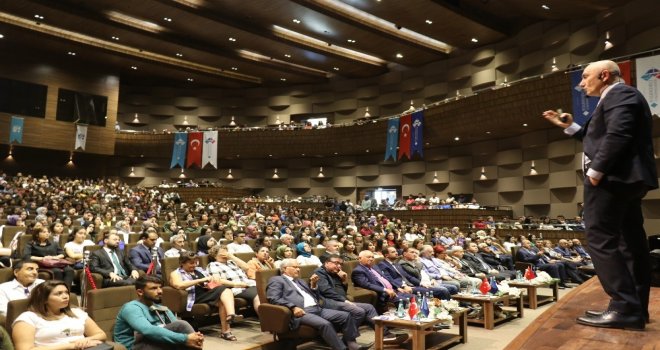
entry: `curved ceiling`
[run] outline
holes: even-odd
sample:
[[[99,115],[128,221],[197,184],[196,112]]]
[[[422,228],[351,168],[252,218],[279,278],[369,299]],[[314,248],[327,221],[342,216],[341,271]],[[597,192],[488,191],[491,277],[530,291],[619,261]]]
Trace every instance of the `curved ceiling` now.
[[[0,34],[4,35],[2,46],[20,52],[48,55],[52,59],[87,64],[106,65],[118,71],[124,84],[180,86],[188,83],[200,87],[240,88],[262,86],[279,86],[326,82],[331,78],[348,79],[375,77],[389,71],[417,67],[512,37],[529,24],[541,20],[565,21],[582,18],[592,18],[603,11],[627,3],[623,0],[334,0],[153,0],[127,1],[105,0],[33,0],[11,1],[0,1]]]

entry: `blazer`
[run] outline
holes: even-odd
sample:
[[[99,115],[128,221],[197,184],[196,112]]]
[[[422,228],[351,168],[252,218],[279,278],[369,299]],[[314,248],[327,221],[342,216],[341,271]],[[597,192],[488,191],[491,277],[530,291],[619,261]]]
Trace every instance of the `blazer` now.
[[[152,260],[152,254],[151,250],[142,244],[140,244],[130,249],[129,254],[130,260],[133,265],[138,269],[146,272]],[[157,250],[159,261],[163,261],[164,257],[164,253],[162,248],[158,247]],[[160,274],[160,263],[157,266],[157,270]]]
[[[482,260],[480,260],[473,254],[469,252],[465,252],[464,255],[463,259],[469,262],[472,268],[482,273],[488,274],[489,270],[484,267],[482,263]],[[492,269],[492,268],[489,264],[489,268]]]
[[[110,278],[109,274],[114,271],[114,266],[109,255],[105,250],[106,249],[101,248],[92,252],[90,256],[90,268],[91,272],[98,273],[102,275],[105,280]],[[124,251],[117,249],[116,252],[118,259],[122,265],[122,266],[129,277],[133,270],[138,270],[132,264],[128,258],[124,253]]]
[[[382,261],[377,265],[381,270],[384,277],[391,283],[395,290],[396,290],[402,287],[404,282],[409,286],[413,287],[413,284],[403,276],[403,270],[400,265],[396,263],[392,264],[386,261]]]
[[[520,261],[531,263],[535,265],[535,266],[539,266],[545,263],[544,258],[544,256],[538,254],[532,250],[522,247],[518,250],[517,254],[516,259]]]
[[[330,274],[324,267],[319,267],[314,272],[319,278],[317,285],[318,292],[325,300],[327,307],[333,309],[337,307],[339,302],[345,302],[347,299],[347,284],[343,283],[337,274]]]
[[[589,167],[604,174],[604,178],[611,181],[629,184],[642,182],[650,189],[658,188],[658,179],[653,150],[652,133],[653,125],[651,112],[647,102],[638,90],[624,83],[620,83],[612,87],[599,104],[585,124],[574,136],[582,141],[584,153],[591,161]]]
[[[404,259],[400,259],[399,264],[400,268],[398,269],[407,280],[414,286],[420,286],[421,280],[422,278],[421,271],[415,263],[408,261]]]
[[[383,302],[389,299],[389,295],[385,292],[385,288],[378,279],[372,275],[368,268],[362,265],[363,264],[359,264],[352,270],[351,278],[355,286],[363,288],[374,291],[377,293],[379,300]],[[379,267],[376,265],[372,268],[385,277],[383,273]]]
[[[268,302],[272,304],[284,306],[292,310],[295,307],[304,308],[304,299],[293,284],[294,282],[283,276],[274,276],[269,279],[266,291]],[[299,287],[300,287],[313,297],[317,304],[321,307],[323,304],[318,292],[318,288],[313,291],[302,279],[295,279],[300,282]],[[301,322],[300,318],[294,317],[292,315],[289,326],[293,330],[298,328]]]

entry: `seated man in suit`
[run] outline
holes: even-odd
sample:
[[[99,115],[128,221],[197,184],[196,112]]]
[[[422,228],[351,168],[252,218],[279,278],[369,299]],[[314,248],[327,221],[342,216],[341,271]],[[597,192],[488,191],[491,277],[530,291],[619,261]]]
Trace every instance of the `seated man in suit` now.
[[[378,296],[378,307],[384,307],[387,302],[397,304],[401,299],[411,298],[413,295],[402,288],[393,286],[389,280],[385,277],[384,273],[379,266],[374,266],[374,254],[369,250],[362,250],[359,255],[359,263],[352,272],[351,278],[355,286],[375,291]]]
[[[151,272],[161,277],[161,266],[160,261],[164,260],[164,253],[161,247],[156,247],[156,242],[159,238],[158,234],[155,230],[150,228],[140,235],[140,239],[142,243],[132,248],[129,252],[130,261],[136,268],[148,273],[150,268],[155,268],[155,272]],[[157,252],[157,260],[152,267],[153,253],[154,248]]]
[[[472,263],[472,267],[477,269],[478,271],[487,275],[495,277],[498,280],[503,280],[507,278],[515,278],[516,273],[505,268],[501,270],[497,267],[500,265],[492,266],[485,261],[482,256],[479,255],[479,248],[476,242],[470,242],[464,255],[463,259],[464,259]]]
[[[292,311],[293,315],[290,326],[291,329],[296,329],[302,324],[310,326],[318,330],[325,342],[334,350],[353,350],[368,349],[368,347],[361,347],[355,340],[359,334],[355,321],[348,312],[333,310],[321,307],[317,286],[319,276],[312,276],[309,286],[299,278],[300,268],[297,259],[284,259],[280,267],[281,275],[271,277],[267,286],[267,298],[270,303],[287,307]],[[341,328],[343,335],[343,341],[339,339],[334,327]]]
[[[451,286],[440,286],[430,287],[430,284],[426,286],[421,286],[422,280],[420,272],[418,279],[416,268],[410,268],[411,273],[407,272],[399,263],[399,257],[396,248],[392,247],[383,248],[383,253],[386,259],[377,265],[382,270],[385,277],[394,287],[402,289],[407,293],[420,293],[425,294],[430,291],[433,297],[448,300],[451,298],[448,288],[451,288],[454,294],[458,292],[458,288]],[[411,260],[416,260],[417,256],[417,249],[410,247],[403,248],[404,255],[408,255]]]
[[[103,278],[103,288],[128,285],[134,285],[136,280],[139,276],[138,270],[132,265],[125,253],[118,249],[120,240],[119,234],[111,230],[104,239],[104,247],[92,252],[90,260],[90,272],[102,274]]]
[[[544,253],[531,246],[531,241],[523,239],[522,246],[517,253],[516,260],[519,261],[531,263],[539,269],[546,272],[554,278],[560,279],[559,286],[560,289],[568,288],[565,283],[568,278],[563,265],[554,261],[547,260]]]

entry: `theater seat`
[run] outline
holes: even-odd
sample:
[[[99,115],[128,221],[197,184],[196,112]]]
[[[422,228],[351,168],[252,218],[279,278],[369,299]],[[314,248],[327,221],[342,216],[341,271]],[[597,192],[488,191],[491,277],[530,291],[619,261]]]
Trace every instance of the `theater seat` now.
[[[122,286],[118,287],[90,290],[87,293],[87,311],[89,315],[99,326],[106,334],[108,340],[113,340],[113,330],[118,312],[124,304],[136,299],[137,297],[134,286]]]

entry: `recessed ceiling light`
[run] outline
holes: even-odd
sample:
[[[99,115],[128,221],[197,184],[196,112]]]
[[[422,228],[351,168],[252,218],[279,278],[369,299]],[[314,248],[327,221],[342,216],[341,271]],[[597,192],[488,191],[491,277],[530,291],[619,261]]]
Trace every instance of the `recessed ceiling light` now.
[[[397,53],[396,56],[396,58],[403,58],[403,55],[401,53]]]
[[[523,123],[522,126],[526,127],[529,125],[527,123]]]
[[[166,17],[163,18],[163,19],[168,22],[172,22],[172,18]]]
[[[424,22],[430,25],[431,24],[433,24],[433,21],[428,19]]]
[[[111,39],[117,41],[119,41],[119,37],[115,36],[112,36]]]
[[[280,78],[281,81],[286,81],[286,78]]]
[[[187,81],[192,82],[195,80],[192,78],[187,78]]]
[[[335,155],[338,155],[338,152],[334,152]]]
[[[339,68],[338,67],[334,67],[333,68],[335,71],[339,71]]]
[[[175,55],[178,57],[183,57],[183,54],[181,53],[176,53]]]
[[[544,4],[541,6],[544,10],[550,10],[550,7],[548,5]]]
[[[478,39],[476,38],[472,38],[471,40],[473,43],[477,43],[478,41]]]
[[[347,42],[352,43],[356,43],[356,40],[352,39],[347,39]]]
[[[75,52],[70,51],[66,54],[73,56],[77,55],[76,54]]]
[[[491,132],[490,131],[486,131],[486,134],[491,134]]]
[[[139,68],[136,66],[131,66],[130,68],[133,70],[137,70]]]
[[[227,40],[234,42],[236,42],[237,39],[233,37],[229,37],[229,39]]]
[[[299,24],[302,22],[298,19],[295,19],[295,17],[292,21],[297,24]]]
[[[231,67],[232,70],[236,71],[239,69],[236,67]]]
[[[44,16],[37,14],[36,15],[35,13],[34,18],[42,20],[44,19]]]
[[[371,151],[368,149],[366,149],[366,153],[369,153]]]
[[[461,138],[457,136],[453,139],[456,141],[459,141],[460,139]]]
[[[292,55],[288,54],[283,55],[288,58],[291,58],[291,56]]]
[[[0,34],[0,39],[4,38],[4,35],[2,34]]]

